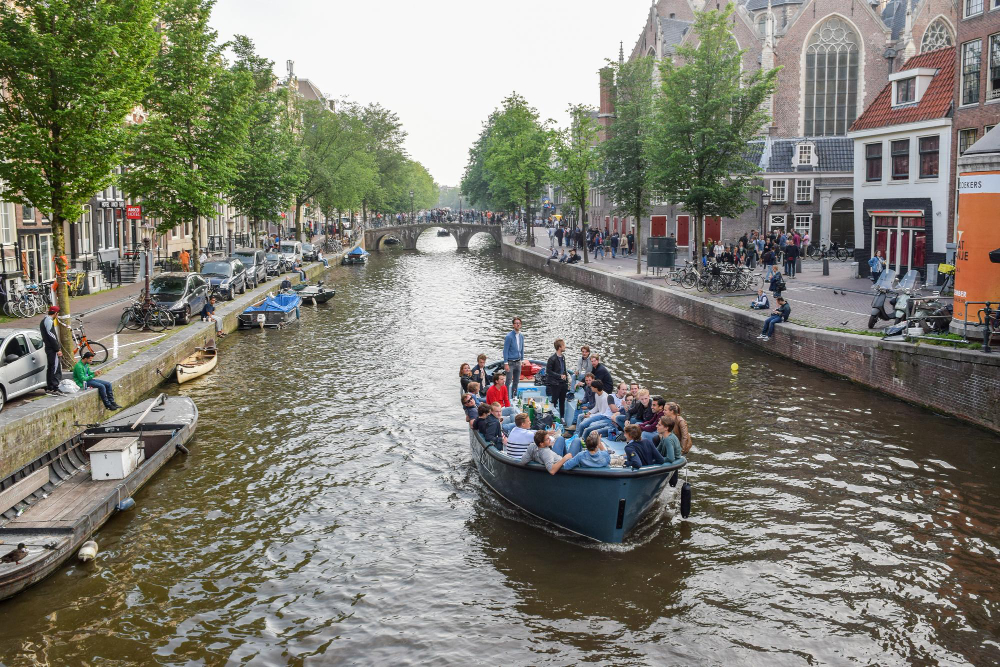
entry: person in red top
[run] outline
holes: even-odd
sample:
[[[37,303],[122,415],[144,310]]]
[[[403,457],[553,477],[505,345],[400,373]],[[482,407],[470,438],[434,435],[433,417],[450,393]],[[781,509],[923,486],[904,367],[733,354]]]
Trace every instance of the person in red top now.
[[[654,396],[651,400],[653,414],[651,418],[639,424],[641,431],[641,439],[652,442],[654,436],[657,435],[656,425],[664,414],[665,400],[662,396]]]
[[[494,374],[494,384],[487,389],[486,398],[486,403],[490,404],[499,403],[501,407],[502,422],[502,426],[505,433],[509,432],[514,426],[514,417],[517,413],[517,409],[511,405],[506,384],[506,374],[501,370]]]

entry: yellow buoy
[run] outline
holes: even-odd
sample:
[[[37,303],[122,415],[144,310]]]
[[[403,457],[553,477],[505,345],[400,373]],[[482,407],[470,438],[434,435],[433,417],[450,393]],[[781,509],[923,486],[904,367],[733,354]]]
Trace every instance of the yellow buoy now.
[[[737,373],[739,369],[739,368],[738,364],[734,362],[734,363],[731,364],[731,370],[733,373]]]

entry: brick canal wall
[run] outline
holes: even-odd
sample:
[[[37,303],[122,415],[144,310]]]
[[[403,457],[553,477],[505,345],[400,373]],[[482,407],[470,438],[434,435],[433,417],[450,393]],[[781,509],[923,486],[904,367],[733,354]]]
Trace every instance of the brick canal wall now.
[[[502,257],[524,264],[544,273],[648,307],[653,310],[711,330],[755,347],[856,382],[929,409],[957,417],[996,432],[1000,432],[1000,355],[940,346],[890,342],[875,337],[829,331],[785,323],[777,326],[775,336],[765,343],[756,339],[762,327],[763,318],[750,312],[698,297],[695,293],[685,293],[611,274],[582,265],[546,264],[544,257],[504,242],[502,246]]]
[[[82,430],[80,424],[97,423],[109,417],[95,389],[62,398],[47,397],[9,408],[1,413],[5,419],[0,428],[0,479],[5,477]],[[123,406],[131,405],[171,377],[176,364],[214,337],[214,326],[196,321],[192,324],[169,330],[166,338],[101,374],[100,378],[112,382],[116,400]],[[223,331],[230,332],[237,328],[237,317],[244,309],[265,294],[276,290],[278,283],[273,280],[233,301],[219,304],[216,313],[223,323]],[[327,270],[320,264],[315,263],[305,267],[308,277],[313,278]],[[293,283],[299,282],[297,274],[286,274]],[[64,378],[73,376],[64,371]],[[219,363],[227,363],[223,356]]]

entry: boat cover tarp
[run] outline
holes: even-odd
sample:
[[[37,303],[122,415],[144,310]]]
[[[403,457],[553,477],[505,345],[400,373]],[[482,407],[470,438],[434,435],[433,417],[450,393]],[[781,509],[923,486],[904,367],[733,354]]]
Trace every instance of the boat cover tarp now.
[[[370,254],[365,250],[359,246],[356,246],[346,254],[350,256],[366,256]]]
[[[277,311],[286,312],[292,311],[301,304],[301,299],[298,294],[278,294],[280,295],[266,297],[263,303],[246,308],[244,313]]]

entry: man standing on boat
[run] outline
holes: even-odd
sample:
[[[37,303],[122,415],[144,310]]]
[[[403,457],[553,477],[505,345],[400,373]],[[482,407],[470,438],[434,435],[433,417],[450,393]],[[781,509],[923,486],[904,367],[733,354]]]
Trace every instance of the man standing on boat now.
[[[507,380],[508,396],[516,398],[519,379],[521,371],[521,363],[523,359],[524,343],[524,336],[520,333],[521,325],[521,320],[518,316],[512,320],[513,329],[505,337],[503,350],[504,368],[507,374]]]

